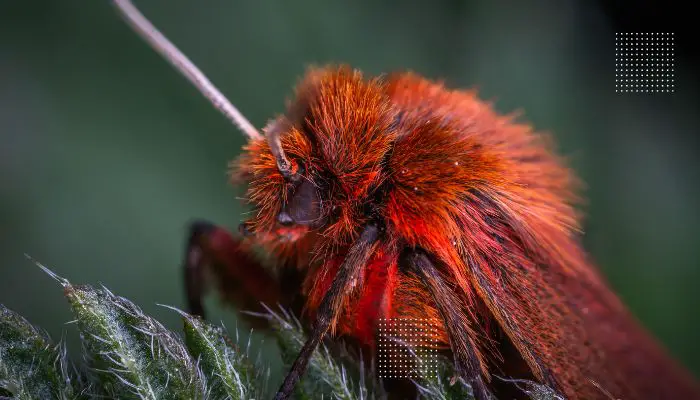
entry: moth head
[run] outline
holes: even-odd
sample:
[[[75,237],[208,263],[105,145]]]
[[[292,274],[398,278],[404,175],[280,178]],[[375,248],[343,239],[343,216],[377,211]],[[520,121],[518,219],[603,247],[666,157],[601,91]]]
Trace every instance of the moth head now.
[[[247,199],[253,207],[253,217],[243,224],[245,233],[266,237],[271,240],[294,241],[305,235],[309,231],[320,227],[324,224],[322,197],[327,196],[319,183],[318,161],[314,156],[312,146],[308,139],[283,116],[267,124],[263,130],[265,139],[247,145],[247,155],[239,167],[248,171],[248,184]]]
[[[244,232],[280,240],[297,240],[312,231],[321,231],[340,238],[353,234],[366,216],[360,210],[382,181],[382,164],[394,138],[392,109],[380,80],[364,80],[360,73],[347,67],[326,67],[309,71],[297,88],[295,97],[288,105],[286,114],[271,121],[264,129],[264,140],[252,140],[246,148],[244,156],[236,163],[237,177],[243,177],[248,185],[247,199],[253,208],[253,215],[244,225]]]
[[[114,0],[115,5],[125,20],[158,52],[162,55],[208,99],[226,117],[250,140],[243,155],[234,165],[232,179],[235,183],[249,183],[247,198],[253,207],[253,217],[243,225],[243,232],[294,239],[317,227],[321,227],[337,241],[342,241],[358,232],[367,216],[359,210],[382,180],[381,168],[395,136],[393,109],[385,93],[386,86],[380,79],[364,80],[360,72],[346,67],[311,68],[297,88],[295,100],[290,103],[286,115],[275,120],[266,127],[263,136],[228,99],[217,89],[197,67],[164,36],[127,0]],[[334,218],[327,218],[336,210],[340,211]]]

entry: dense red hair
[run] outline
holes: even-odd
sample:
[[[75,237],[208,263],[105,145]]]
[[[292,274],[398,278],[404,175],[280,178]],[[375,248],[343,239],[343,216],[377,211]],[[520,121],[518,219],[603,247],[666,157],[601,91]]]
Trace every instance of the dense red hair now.
[[[314,316],[350,246],[370,217],[383,220],[384,237],[364,269],[353,293],[332,325],[336,333],[352,336],[371,348],[380,318],[441,318],[432,298],[415,276],[402,270],[399,264],[403,248],[420,248],[432,256],[462,303],[454,305],[460,312],[465,332],[477,346],[476,353],[482,374],[489,379],[489,363],[499,359],[498,347],[486,326],[495,321],[537,380],[555,386],[571,398],[597,398],[603,396],[592,380],[612,393],[630,398],[647,398],[652,394],[676,393],[677,387],[691,387],[691,382],[640,328],[608,288],[585,255],[578,240],[579,218],[575,208],[577,180],[552,149],[550,139],[511,117],[499,115],[473,92],[451,90],[409,72],[368,80],[346,66],[310,70],[300,84],[286,114],[273,120],[266,129],[282,129],[281,146],[296,168],[301,168],[320,194],[322,226],[313,229],[305,226],[281,227],[274,220],[287,201],[288,183],[281,177],[266,140],[251,140],[244,154],[234,165],[236,181],[248,181],[247,197],[256,214],[246,224],[262,244],[307,274],[303,288],[308,316]],[[650,362],[673,367],[672,378],[660,383]],[[450,346],[444,325],[439,326],[442,345]]]

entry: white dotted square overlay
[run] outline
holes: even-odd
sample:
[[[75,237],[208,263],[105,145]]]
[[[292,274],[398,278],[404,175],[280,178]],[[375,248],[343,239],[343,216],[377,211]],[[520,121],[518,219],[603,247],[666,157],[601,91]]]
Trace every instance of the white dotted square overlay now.
[[[674,81],[674,33],[648,33],[629,32],[625,33],[616,33],[615,44],[615,85],[617,93],[671,93],[675,92]]]
[[[438,373],[438,319],[398,318],[384,318],[379,320],[378,357],[378,368],[379,376],[383,378],[425,378],[436,377]]]

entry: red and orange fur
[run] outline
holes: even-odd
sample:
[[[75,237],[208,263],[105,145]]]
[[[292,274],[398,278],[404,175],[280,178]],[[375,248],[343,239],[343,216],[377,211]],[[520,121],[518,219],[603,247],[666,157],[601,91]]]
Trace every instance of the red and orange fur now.
[[[521,363],[537,381],[554,386],[570,399],[606,399],[597,385],[621,399],[699,399],[700,391],[692,377],[676,365],[641,327],[609,289],[579,243],[579,216],[576,211],[576,179],[551,149],[548,138],[509,117],[500,116],[471,92],[452,90],[408,72],[370,80],[346,67],[312,68],[300,84],[286,114],[272,121],[266,130],[280,129],[282,146],[296,170],[303,167],[304,178],[313,184],[319,199],[318,225],[279,226],[275,218],[289,199],[289,184],[282,178],[265,139],[251,140],[243,156],[233,163],[233,182],[248,184],[247,198],[255,212],[245,225],[251,235],[244,240],[219,230],[208,236],[206,252],[222,282],[222,292],[241,305],[257,294],[270,293],[265,300],[276,301],[286,298],[278,283],[265,274],[250,278],[261,266],[244,258],[249,243],[262,246],[277,255],[280,269],[291,271],[303,280],[300,291],[308,320],[312,320],[350,246],[370,218],[382,220],[384,230],[374,252],[332,325],[331,332],[355,338],[368,348],[373,348],[379,318],[442,318],[432,298],[415,275],[402,268],[400,254],[405,249],[421,249],[431,256],[460,304],[454,305],[466,329],[462,332],[474,346],[480,372],[486,381],[512,363]],[[236,280],[264,286],[249,289],[246,294],[226,286]],[[444,325],[440,327],[443,346],[450,345]],[[499,353],[506,341],[516,352]]]

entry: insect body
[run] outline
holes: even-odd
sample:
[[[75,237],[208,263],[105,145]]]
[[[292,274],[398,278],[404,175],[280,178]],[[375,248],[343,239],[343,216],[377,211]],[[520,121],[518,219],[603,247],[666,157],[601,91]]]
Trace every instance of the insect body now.
[[[574,177],[550,148],[545,137],[508,117],[500,116],[471,92],[451,90],[409,72],[368,80],[359,72],[343,66],[311,69],[298,86],[285,114],[272,120],[260,135],[239,116],[232,117],[251,138],[243,155],[232,166],[234,182],[248,184],[247,197],[254,216],[242,225],[243,239],[206,222],[193,225],[186,253],[185,272],[191,312],[203,314],[200,299],[206,265],[220,278],[221,292],[240,305],[249,306],[260,300],[271,302],[287,300],[290,287],[300,295],[309,323],[309,337],[275,398],[287,398],[304,372],[309,358],[325,335],[332,333],[350,336],[372,349],[380,318],[436,318],[441,343],[452,351],[457,373],[473,386],[477,399],[490,398],[489,382],[495,372],[521,366],[528,375],[573,399],[607,398],[604,391],[623,399],[700,399],[696,383],[645,333],[603,281],[579,244]],[[252,243],[277,254],[280,272],[289,279],[273,279],[246,249]],[[118,2],[123,9],[131,4]]]

